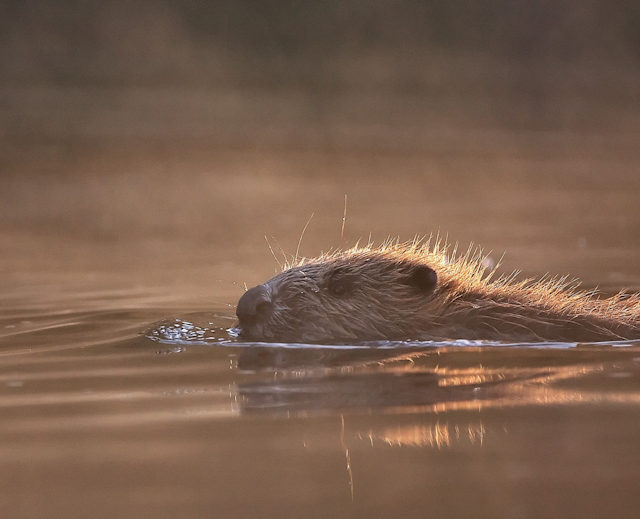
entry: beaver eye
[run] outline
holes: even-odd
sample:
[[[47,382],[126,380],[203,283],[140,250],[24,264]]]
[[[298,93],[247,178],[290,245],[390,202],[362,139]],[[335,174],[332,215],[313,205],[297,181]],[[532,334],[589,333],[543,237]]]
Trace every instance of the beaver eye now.
[[[336,297],[343,297],[348,295],[351,291],[352,283],[350,279],[344,277],[340,277],[342,278],[330,280],[328,286],[328,290],[330,294]]]
[[[345,285],[339,282],[338,283],[332,284],[329,288],[330,293],[335,296],[341,296],[345,294],[346,293],[346,289]]]

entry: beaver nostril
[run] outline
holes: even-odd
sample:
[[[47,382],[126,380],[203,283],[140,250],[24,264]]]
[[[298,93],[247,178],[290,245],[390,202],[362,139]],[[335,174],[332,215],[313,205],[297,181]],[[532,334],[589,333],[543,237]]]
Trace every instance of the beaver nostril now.
[[[248,290],[240,299],[237,306],[236,314],[241,324],[251,324],[266,320],[271,313],[273,306],[266,289],[263,285],[259,285]]]

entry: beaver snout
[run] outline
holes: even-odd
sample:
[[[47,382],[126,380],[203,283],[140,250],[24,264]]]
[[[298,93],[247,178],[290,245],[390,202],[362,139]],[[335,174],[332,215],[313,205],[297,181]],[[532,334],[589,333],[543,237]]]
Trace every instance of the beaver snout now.
[[[241,328],[261,323],[269,319],[273,309],[273,305],[266,288],[261,284],[248,290],[240,299],[237,306],[236,314]]]

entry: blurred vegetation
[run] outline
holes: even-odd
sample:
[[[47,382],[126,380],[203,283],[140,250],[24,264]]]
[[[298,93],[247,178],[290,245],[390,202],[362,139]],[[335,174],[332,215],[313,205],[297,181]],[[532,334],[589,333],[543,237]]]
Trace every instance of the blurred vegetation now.
[[[553,0],[469,0],[427,1],[405,0],[357,2],[336,0],[267,2],[252,1],[240,3],[227,0],[216,2],[175,2],[175,8],[197,36],[212,41],[222,41],[254,51],[281,50],[291,52],[300,49],[323,52],[346,50],[361,46],[400,47],[408,46],[437,47],[453,50],[480,50],[503,56],[527,57],[553,55],[569,59],[577,58],[586,53],[596,52],[611,57],[640,52],[640,3],[628,0],[583,0],[558,2]]]
[[[207,1],[181,0],[142,0],[134,3],[123,0],[100,2],[41,0],[4,0],[0,6],[0,81],[5,83],[30,81],[124,83],[153,81],[218,83],[225,80],[268,83],[323,80],[337,61],[367,59],[374,55],[388,61],[429,59],[434,55],[480,55],[499,60],[515,60],[540,66],[568,63],[618,62],[636,67],[640,59],[640,4],[635,0],[451,0],[443,1],[400,0],[359,2],[354,0],[286,0],[275,2],[225,0]]]

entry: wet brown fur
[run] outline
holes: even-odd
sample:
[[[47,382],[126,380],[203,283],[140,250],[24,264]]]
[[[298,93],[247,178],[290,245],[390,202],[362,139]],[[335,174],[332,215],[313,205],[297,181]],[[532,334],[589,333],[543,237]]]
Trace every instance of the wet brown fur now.
[[[640,295],[620,293],[612,297],[601,299],[596,292],[579,291],[577,281],[560,278],[516,280],[517,273],[496,278],[496,268],[486,270],[484,255],[470,251],[459,257],[436,239],[435,245],[418,241],[407,243],[387,242],[379,247],[367,246],[329,253],[313,259],[302,259],[294,265],[285,265],[283,271],[264,284],[273,305],[272,314],[262,322],[240,327],[242,336],[251,340],[287,342],[334,342],[417,339],[421,340],[474,339],[516,342],[543,341],[602,341],[640,338]],[[413,279],[422,266],[423,271],[434,270],[438,280],[432,288]],[[348,287],[347,293],[337,296],[332,293],[337,280],[343,279]]]

